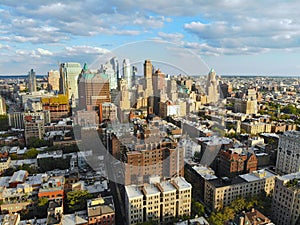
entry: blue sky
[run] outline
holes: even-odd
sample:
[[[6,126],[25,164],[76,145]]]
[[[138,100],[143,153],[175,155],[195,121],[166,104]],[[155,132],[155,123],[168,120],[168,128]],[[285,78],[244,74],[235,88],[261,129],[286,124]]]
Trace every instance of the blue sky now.
[[[40,1],[30,0],[25,1],[9,0],[2,0],[0,7],[0,74],[25,74],[32,68],[39,74],[45,74],[52,69],[58,69],[58,62],[76,61],[82,63],[86,62],[96,67],[100,67],[101,57],[122,53],[120,57],[125,57],[137,62],[148,58],[154,61],[162,61],[189,73],[198,74],[206,74],[210,67],[214,67],[218,74],[295,75],[300,75],[300,18],[298,1],[268,0],[257,1],[235,0],[154,0],[150,1],[138,0],[89,0],[75,1],[67,0],[63,1],[49,0]]]

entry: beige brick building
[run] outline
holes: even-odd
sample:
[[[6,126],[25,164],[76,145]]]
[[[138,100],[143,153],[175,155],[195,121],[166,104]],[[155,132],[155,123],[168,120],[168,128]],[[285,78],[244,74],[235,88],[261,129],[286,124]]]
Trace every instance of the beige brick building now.
[[[128,224],[135,224],[150,220],[155,221],[158,223],[161,223],[173,221],[174,218],[185,215],[189,216],[191,212],[191,192],[192,186],[182,177],[173,178],[175,179],[149,184],[145,184],[141,186],[133,185],[129,185],[125,186],[125,211]]]
[[[217,210],[222,208],[228,205],[233,201],[239,197],[253,196],[265,192],[269,195],[274,188],[275,179],[276,175],[269,171],[264,169],[262,170],[254,171],[254,172],[242,175],[232,179],[226,178],[219,178],[211,180],[206,180],[205,183],[204,198],[204,202],[213,210]]]

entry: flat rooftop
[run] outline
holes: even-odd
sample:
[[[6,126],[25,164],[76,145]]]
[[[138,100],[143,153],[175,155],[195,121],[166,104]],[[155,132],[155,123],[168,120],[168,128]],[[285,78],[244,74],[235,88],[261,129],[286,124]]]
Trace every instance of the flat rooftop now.
[[[168,181],[164,181],[160,183],[160,185],[163,189],[165,193],[166,192],[176,191],[176,188]]]
[[[266,179],[271,177],[275,177],[277,175],[265,169],[261,169],[261,170],[254,171],[254,172],[242,175],[240,175],[240,177],[248,182],[257,181],[257,180]]]
[[[148,184],[144,185],[145,194],[146,196],[149,195],[153,195],[160,194],[160,192],[158,188],[153,184]]]
[[[300,180],[300,172],[295,172],[297,173],[293,173],[285,175],[279,177],[277,178],[283,181],[287,181],[295,179]]]
[[[126,187],[125,185],[125,190],[127,194],[128,197],[131,198],[143,198],[143,195],[141,191],[140,191],[138,186],[136,185],[127,185]]]
[[[173,181],[178,185],[179,189],[187,189],[192,188],[192,185],[186,181],[184,177],[176,177]]]

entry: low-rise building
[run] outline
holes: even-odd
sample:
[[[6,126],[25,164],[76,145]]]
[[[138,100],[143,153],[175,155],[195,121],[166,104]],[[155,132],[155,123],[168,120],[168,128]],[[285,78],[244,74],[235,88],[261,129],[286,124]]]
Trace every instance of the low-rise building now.
[[[39,198],[44,197],[48,198],[50,200],[64,199],[64,185],[65,181],[64,176],[56,176],[54,177],[50,177],[47,182],[42,184],[42,186],[39,190],[38,195]]]
[[[0,158],[0,174],[1,174],[7,169],[10,167],[11,159],[10,157],[2,157],[4,158]]]
[[[0,217],[0,224],[7,225],[19,225],[20,221],[20,214],[16,213],[12,214],[8,214],[2,215]]]
[[[275,225],[269,218],[264,215],[259,211],[254,208],[252,208],[251,211],[247,212],[244,211],[237,216],[236,216],[233,223],[231,222],[226,223],[226,225],[231,225],[235,224],[242,225]]]
[[[93,199],[87,201],[88,225],[114,225],[115,223],[115,209],[114,205],[113,198],[112,196],[108,196],[106,197],[101,197]]]

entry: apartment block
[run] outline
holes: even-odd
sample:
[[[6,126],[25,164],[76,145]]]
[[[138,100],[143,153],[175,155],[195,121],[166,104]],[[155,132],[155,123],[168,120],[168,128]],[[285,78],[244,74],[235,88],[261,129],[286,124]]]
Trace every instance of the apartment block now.
[[[299,197],[300,193],[300,172],[289,174],[283,176],[277,177],[275,181],[275,185],[272,203],[272,212],[273,220],[275,224],[286,225],[298,225],[300,222],[300,201]]]
[[[182,177],[177,177],[170,180],[160,182],[156,182],[144,184],[140,186],[136,185],[129,185],[125,186],[125,211],[128,224],[136,224],[151,220],[159,223],[172,222],[174,218],[185,215],[189,216],[191,212],[191,194],[192,186]]]
[[[279,136],[279,140],[277,153],[277,157],[276,168],[279,173],[286,173],[286,174],[298,172],[300,171],[300,132],[298,131],[286,131],[285,133]]]
[[[230,179],[226,177],[209,180],[205,180],[204,201],[212,210],[217,210],[222,208],[228,205],[233,201],[239,197],[253,196],[264,192],[269,195],[274,189],[274,186],[276,174],[264,169],[250,173],[246,174]]]

